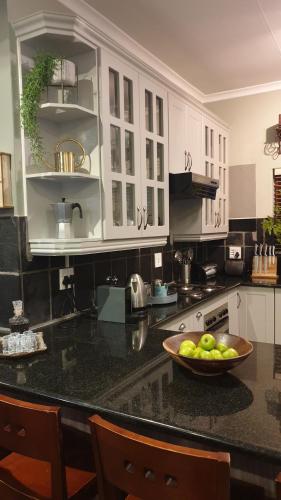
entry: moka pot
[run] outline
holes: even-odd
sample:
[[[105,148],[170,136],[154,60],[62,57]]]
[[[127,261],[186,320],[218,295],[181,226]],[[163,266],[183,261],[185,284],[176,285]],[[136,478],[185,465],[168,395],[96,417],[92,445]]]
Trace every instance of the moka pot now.
[[[78,208],[79,210],[80,218],[83,219],[83,214],[81,206],[79,203],[66,202],[64,197],[62,201],[51,205],[54,210],[56,222],[56,237],[59,239],[71,239],[75,237],[72,223],[73,209]]]

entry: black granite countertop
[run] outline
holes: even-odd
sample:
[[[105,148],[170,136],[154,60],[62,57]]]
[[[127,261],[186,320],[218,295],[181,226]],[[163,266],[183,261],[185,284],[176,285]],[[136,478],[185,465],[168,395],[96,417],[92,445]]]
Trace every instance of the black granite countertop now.
[[[197,441],[204,441],[206,445],[253,453],[281,463],[281,347],[267,344],[255,344],[253,354],[239,367],[221,377],[209,378],[196,376],[175,364],[162,349],[162,341],[173,332],[142,328],[142,323],[122,325],[95,321],[83,316],[76,319],[46,328],[44,336],[48,349],[46,353],[19,361],[0,361],[0,386],[18,397],[34,398],[80,409],[87,414],[97,412],[128,423],[138,424]]]

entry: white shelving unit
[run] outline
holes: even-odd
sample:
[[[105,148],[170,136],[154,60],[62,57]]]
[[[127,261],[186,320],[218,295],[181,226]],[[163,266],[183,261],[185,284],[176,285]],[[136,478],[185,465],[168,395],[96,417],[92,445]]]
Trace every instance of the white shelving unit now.
[[[86,116],[94,118],[98,117],[95,111],[86,108],[77,104],[59,103],[48,102],[40,105],[39,117],[42,119],[49,120],[58,123],[65,123],[71,120],[75,121],[76,120],[84,119]]]
[[[55,172],[49,171],[51,172],[47,172],[28,174],[26,175],[26,179],[30,179],[51,180],[56,181],[64,179],[73,179],[99,181],[100,177],[99,176],[91,175],[86,173],[80,172],[64,173],[66,172]]]
[[[28,219],[28,230],[31,253],[39,255],[65,255],[79,253],[88,253],[102,238],[101,186],[100,177],[99,118],[97,48],[83,32],[79,24],[74,22],[74,17],[43,13],[18,23],[15,27],[18,41],[19,86],[22,93],[24,75],[34,64],[34,58],[38,52],[45,52],[60,56],[75,63],[78,71],[78,84],[76,89],[66,87],[63,91],[58,87],[51,87],[43,94],[38,116],[41,137],[46,159],[49,165],[55,165],[54,155],[57,143],[67,139],[75,139],[83,145],[86,153],[86,160],[80,169],[72,173],[64,173],[52,171],[43,160],[40,164],[34,164],[30,148],[30,142],[21,131],[25,215]],[[73,202],[80,202],[83,212],[83,219],[79,218],[77,214],[73,213],[73,223],[75,238],[68,240],[60,240],[56,238],[56,224],[52,205],[64,198]],[[81,151],[78,145],[65,143],[61,147],[62,151],[71,149],[80,160]]]

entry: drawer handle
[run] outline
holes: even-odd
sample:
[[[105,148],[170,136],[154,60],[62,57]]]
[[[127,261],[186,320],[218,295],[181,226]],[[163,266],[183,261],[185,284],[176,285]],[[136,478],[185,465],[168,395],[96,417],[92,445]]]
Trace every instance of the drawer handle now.
[[[198,313],[197,311],[196,318],[199,319],[202,317],[202,313],[199,311]]]
[[[178,329],[179,331],[183,331],[186,327],[187,326],[183,323],[181,323]]]
[[[241,297],[238,291],[237,294],[237,309],[239,309],[241,304]]]

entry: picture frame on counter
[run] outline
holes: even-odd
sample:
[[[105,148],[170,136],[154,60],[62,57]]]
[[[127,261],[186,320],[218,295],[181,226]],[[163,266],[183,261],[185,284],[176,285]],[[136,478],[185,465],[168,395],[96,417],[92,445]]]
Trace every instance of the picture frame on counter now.
[[[8,153],[0,152],[0,209],[2,208],[6,209],[7,208],[13,208],[12,186],[11,177],[11,155]]]

